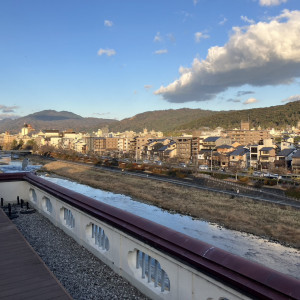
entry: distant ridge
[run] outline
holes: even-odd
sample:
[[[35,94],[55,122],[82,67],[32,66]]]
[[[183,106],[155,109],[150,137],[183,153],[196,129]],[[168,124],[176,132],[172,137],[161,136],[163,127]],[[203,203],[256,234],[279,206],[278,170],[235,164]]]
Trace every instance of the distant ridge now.
[[[28,115],[27,118],[34,119],[32,120],[49,121],[66,120],[73,119],[82,119],[84,118],[80,116],[71,112],[65,111],[60,111],[60,112],[53,110],[44,110],[42,111]]]
[[[251,127],[257,127],[259,126],[263,129],[279,128],[283,128],[287,126],[296,126],[300,119],[300,101],[296,101],[281,105],[274,106],[263,108],[258,108],[243,110],[227,111],[215,112],[214,119],[208,116],[199,118],[178,126],[176,129],[181,130],[191,130],[198,129],[202,127],[206,127],[215,128],[219,126],[228,129],[239,128],[241,120],[250,120]]]
[[[300,101],[296,101],[287,104],[263,108],[248,109],[244,110],[216,111],[184,108],[175,110],[171,109],[145,112],[119,121],[111,119],[89,118],[85,118],[71,112],[65,111],[58,112],[54,110],[44,110],[15,120],[7,119],[0,121],[0,132],[10,131],[12,133],[19,133],[25,122],[30,124],[38,131],[48,129],[54,129],[63,130],[72,129],[76,131],[91,132],[103,127],[108,126],[110,131],[121,132],[128,130],[139,132],[146,128],[149,130],[161,131],[165,133],[184,131],[186,132],[207,127],[213,129],[217,127],[221,127],[228,129],[239,128],[241,120],[250,120],[252,128],[260,126],[262,129],[281,128],[288,126],[296,126],[300,119]]]
[[[7,119],[0,121],[0,132],[10,131],[10,133],[16,133],[20,132],[22,127],[23,127],[24,123],[28,123],[37,131],[53,129],[63,130],[72,129],[76,131],[80,131],[89,132],[100,128],[108,125],[118,121],[110,119],[90,118],[85,118],[71,112],[66,111],[44,110],[39,112],[35,113],[13,120]]]
[[[174,130],[175,128],[188,122],[196,120],[203,117],[208,117],[216,113],[216,112],[208,110],[181,108],[183,109],[172,110],[174,109],[165,110],[151,111],[138,114],[130,118],[123,119],[119,122],[111,124],[109,128],[113,131],[119,131],[132,130],[138,132],[142,131],[145,127],[149,130],[161,131],[165,132]]]

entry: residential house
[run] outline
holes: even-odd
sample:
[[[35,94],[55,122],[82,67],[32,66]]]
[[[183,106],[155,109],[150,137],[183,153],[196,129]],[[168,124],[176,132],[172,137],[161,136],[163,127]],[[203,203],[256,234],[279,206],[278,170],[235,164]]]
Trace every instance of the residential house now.
[[[222,154],[229,153],[233,151],[234,151],[234,147],[229,145],[223,144],[224,145],[217,146],[216,149],[218,153]]]
[[[292,158],[294,154],[298,150],[294,149],[291,149],[287,148],[280,151],[280,152],[276,154],[275,159],[275,166],[278,167],[276,168],[281,167],[286,169],[291,167],[292,163]]]
[[[167,160],[171,158],[174,158],[177,154],[177,145],[175,141],[171,140],[168,144],[164,145],[159,149],[158,150],[160,160]]]
[[[250,153],[249,149],[242,147],[238,147],[238,148],[230,153],[230,159],[229,166],[232,167],[247,168],[249,167],[249,163]]]
[[[274,165],[275,158],[276,154],[275,149],[274,147],[262,147],[259,151],[259,164],[260,164],[262,169],[267,169],[272,166]]]
[[[271,139],[263,139],[265,140],[260,140],[258,144],[251,145],[249,146],[250,152],[250,167],[254,168],[255,169],[262,168],[264,164],[265,168],[267,164],[275,161],[275,149],[273,153],[272,149],[276,148],[273,144],[273,140]],[[270,150],[271,152],[272,153],[264,153],[260,151],[263,147],[272,148]],[[262,160],[260,158],[261,153],[264,156]],[[267,152],[268,150],[266,149],[263,151]],[[263,165],[260,165],[262,161]]]
[[[80,153],[86,153],[86,142],[85,144],[84,140],[78,140],[74,142],[74,150]]]
[[[211,150],[200,150],[198,154],[198,164],[201,165],[210,165],[211,161],[210,163],[209,157],[210,159],[210,154]]]
[[[213,136],[205,138],[202,142],[201,149],[202,150],[212,150],[216,149],[217,146],[220,146],[224,144],[231,145],[231,143],[232,143],[230,138],[223,137],[217,136]]]
[[[145,148],[144,149],[144,153],[146,158],[152,160],[157,160],[159,157],[160,156],[159,151],[162,147],[167,145],[169,144],[171,140],[167,138],[161,139],[156,139],[150,138],[152,139],[149,139],[147,144]],[[167,151],[167,148],[166,149]]]
[[[293,154],[292,159],[292,169],[294,173],[299,174],[300,174],[300,150],[298,150]]]

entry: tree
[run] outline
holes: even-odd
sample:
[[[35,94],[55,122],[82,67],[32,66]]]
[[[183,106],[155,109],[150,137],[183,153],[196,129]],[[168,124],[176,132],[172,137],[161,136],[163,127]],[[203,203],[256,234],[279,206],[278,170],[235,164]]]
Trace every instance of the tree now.
[[[11,144],[10,146],[11,150],[18,150],[18,142],[14,139]]]
[[[33,138],[32,140],[28,140],[24,146],[23,147],[24,150],[33,150],[31,151],[36,152],[38,148],[38,146],[35,140]]]
[[[16,150],[19,150],[23,147],[24,143],[25,142],[21,139],[19,142],[17,147],[19,148]]]
[[[39,152],[40,155],[47,156],[47,157],[53,155],[51,154],[55,151],[55,147],[51,145],[44,145],[40,147]]]

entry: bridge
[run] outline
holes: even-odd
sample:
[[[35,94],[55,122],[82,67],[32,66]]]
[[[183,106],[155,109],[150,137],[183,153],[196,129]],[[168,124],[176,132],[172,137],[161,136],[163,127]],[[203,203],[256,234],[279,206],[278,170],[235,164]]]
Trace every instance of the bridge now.
[[[0,158],[3,155],[8,155],[12,156],[14,155],[23,156],[32,154],[32,150],[0,150]]]
[[[208,244],[132,214],[110,206],[47,181],[31,173],[12,173],[8,174],[0,174],[0,195],[5,203],[16,203],[18,197],[26,201],[54,224],[91,252],[143,293],[152,299],[216,299],[220,300],[231,299],[300,299],[300,281],[212,246]]]

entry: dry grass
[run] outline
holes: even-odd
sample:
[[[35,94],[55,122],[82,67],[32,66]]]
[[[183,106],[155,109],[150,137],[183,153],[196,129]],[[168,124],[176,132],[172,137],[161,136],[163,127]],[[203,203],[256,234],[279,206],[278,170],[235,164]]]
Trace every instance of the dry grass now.
[[[167,210],[174,211],[219,224],[229,228],[255,234],[259,236],[263,236],[300,249],[300,210],[293,209],[288,207],[282,207],[267,203],[261,203],[246,199],[236,198],[232,199],[228,196],[216,193],[189,188],[180,187],[173,184],[116,173],[94,168],[92,166],[76,165],[65,162],[50,162],[43,167],[45,171],[69,178],[73,180],[87,185],[116,193],[128,195],[141,202],[152,204]]]

